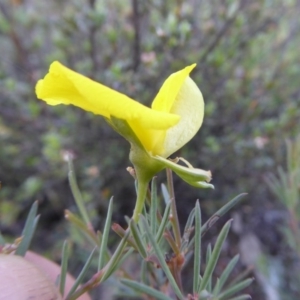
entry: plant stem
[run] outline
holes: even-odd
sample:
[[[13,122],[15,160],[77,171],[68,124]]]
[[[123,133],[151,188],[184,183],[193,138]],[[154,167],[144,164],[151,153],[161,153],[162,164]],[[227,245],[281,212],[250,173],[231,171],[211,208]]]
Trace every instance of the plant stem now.
[[[147,192],[149,180],[144,180],[143,177],[139,176],[137,176],[138,182],[137,194],[137,198],[133,215],[133,220],[137,223],[139,219],[139,216],[142,211],[144,204]]]

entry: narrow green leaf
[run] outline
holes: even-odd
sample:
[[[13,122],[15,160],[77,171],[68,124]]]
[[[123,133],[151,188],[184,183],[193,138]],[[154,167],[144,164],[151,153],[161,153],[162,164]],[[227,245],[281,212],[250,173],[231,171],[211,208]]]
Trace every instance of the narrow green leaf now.
[[[86,223],[80,219],[81,218],[72,213],[68,210],[65,210],[65,218],[77,228],[90,243],[94,246],[100,246],[99,242],[99,238],[90,230]]]
[[[220,300],[224,300],[233,295],[237,293],[247,287],[252,283],[254,279],[252,278],[250,278],[245,280],[241,282],[240,282],[233,286],[225,290],[225,291],[218,295],[218,297]]]
[[[167,188],[165,184],[162,184],[161,187],[164,200],[164,201],[166,205],[168,204],[170,200],[170,196]]]
[[[245,195],[247,195],[246,193],[242,193],[234,198],[226,204],[210,217],[202,226],[201,232],[202,236],[217,222],[220,218],[232,208],[240,202]],[[194,237],[190,242],[188,246],[188,249],[191,250],[194,244]]]
[[[184,232],[188,231],[193,225],[193,224],[195,217],[195,208],[193,208],[189,215],[188,219],[185,226]]]
[[[143,238],[140,233],[138,229],[134,220],[132,218],[129,224],[132,235],[135,242],[138,250],[141,256],[145,259],[147,256],[146,248],[145,247],[143,243]]]
[[[83,279],[87,272],[89,268],[92,261],[93,256],[96,250],[96,248],[95,247],[89,256],[87,260],[80,273],[77,277],[74,284],[73,285],[68,294],[66,298],[67,299],[72,299],[72,295],[76,290],[78,287],[83,281]]]
[[[124,218],[127,224],[129,225],[131,218],[126,215],[125,214]]]
[[[160,242],[163,235],[163,233],[166,227],[169,220],[169,217],[171,205],[171,201],[169,201],[166,206],[165,209],[163,217],[159,227],[156,236],[156,240],[158,244]]]
[[[181,246],[181,237],[180,226],[178,216],[176,203],[175,196],[173,180],[173,174],[171,169],[167,168],[166,170],[167,180],[167,184],[169,193],[171,200],[171,213],[169,218],[172,228],[173,235],[174,237],[175,243],[172,248],[174,249],[174,253],[178,254],[180,252]]]
[[[199,277],[199,287],[200,287],[203,277],[201,275],[200,273],[198,277]]]
[[[208,265],[212,254],[212,248],[210,243],[209,243],[207,248],[206,255],[206,266]],[[211,273],[208,279],[208,283],[207,284],[206,289],[210,294],[211,292],[212,286],[211,288],[212,282],[212,273]]]
[[[210,243],[209,243],[207,247],[206,256],[206,266],[208,264],[211,256],[212,251],[212,247]]]
[[[114,269],[115,265],[117,265],[127,244],[127,240],[129,236],[130,232],[131,231],[127,229],[124,236],[118,246],[111,258],[105,267],[105,272],[102,277],[100,281],[101,282],[102,282],[108,278],[111,274]]]
[[[80,191],[77,182],[73,164],[72,159],[68,154],[68,165],[69,169],[68,176],[70,186],[74,199],[79,210],[81,216],[86,224],[91,224],[87,211],[85,207],[81,192]]]
[[[109,234],[109,232],[111,225],[111,221],[113,210],[113,197],[110,198],[108,209],[105,224],[102,237],[101,239],[101,243],[99,251],[98,268],[98,272],[104,266],[105,260],[105,255],[107,250],[107,246]]]
[[[119,224],[115,223],[112,226],[112,230],[117,234],[118,234],[121,239],[123,239],[124,238],[126,234],[129,230],[124,230]],[[127,243],[137,251],[138,251],[137,247],[133,238],[132,237],[128,237],[127,239]]]
[[[68,267],[69,251],[69,243],[66,241],[64,241],[62,252],[61,271],[61,272],[59,276],[59,290],[62,296],[64,296],[65,287],[67,272]]]
[[[141,293],[143,293],[153,297],[158,300],[172,300],[172,298],[167,297],[165,294],[153,288],[142,283],[126,279],[121,279],[121,282],[125,285]]]
[[[142,222],[138,222],[137,224],[136,222],[136,227],[139,233],[140,240],[143,244],[145,249],[146,249],[149,242]],[[146,213],[143,213],[143,214],[146,218],[149,223],[150,221],[150,215]]]
[[[218,295],[221,289],[220,286],[220,280],[218,277],[217,279],[212,293],[215,298],[217,298],[216,296]]]
[[[159,261],[161,267],[165,273],[170,283],[170,284],[178,298],[183,300],[184,298],[170,270],[167,265],[163,254],[156,241],[156,239],[152,234],[150,229],[144,216],[141,216],[141,220],[143,223],[146,230],[146,232],[153,248],[156,255]]]
[[[204,290],[205,289],[206,289],[217,262],[224,242],[228,234],[232,220],[230,220],[225,224],[220,233],[218,237],[215,245],[210,258],[207,265],[204,273],[203,276],[199,290],[199,292]]]
[[[148,266],[148,262],[144,260],[142,260],[141,271],[141,279],[142,283],[147,284],[148,286],[149,282],[149,275]]]
[[[132,255],[132,254],[135,250],[132,248],[130,248],[126,253],[120,256],[119,255],[119,260],[111,267],[109,271],[105,273],[105,277],[100,281],[102,282],[108,278],[115,272],[116,272],[123,263],[128,257]]]
[[[36,215],[37,213],[38,203],[36,200],[31,207],[30,211],[27,217],[24,228],[22,234],[22,240],[19,245],[15,253],[15,254],[20,256],[24,256],[29,247],[35,231],[39,218],[40,217]]]
[[[166,242],[168,243],[172,250],[175,255],[180,253],[178,247],[174,238],[172,234],[169,230],[165,230],[163,237],[164,237],[164,242]]]
[[[220,216],[221,217],[236,205],[243,199],[243,197],[247,195],[247,193],[242,193],[234,198],[217,211],[213,216],[209,218],[209,219],[202,227],[202,235],[219,220]]]
[[[195,208],[195,238],[194,259],[194,265],[193,286],[193,293],[196,294],[199,286],[199,278],[201,262],[201,211],[199,203],[199,200],[197,200]]]
[[[188,220],[187,220],[183,234],[181,248],[181,252],[186,253],[188,249],[188,247],[190,236],[193,231],[193,224],[195,216],[195,208],[193,208],[189,215]]]
[[[158,204],[157,193],[157,189],[156,178],[155,176],[152,180],[151,187],[151,196],[150,215],[150,222],[152,233],[155,234],[157,227],[157,210]]]
[[[238,274],[228,285],[228,287],[230,287],[241,281],[250,275],[253,271],[253,266],[250,266],[248,267],[243,271]]]
[[[222,289],[228,278],[233,269],[236,265],[239,259],[239,255],[236,255],[235,257],[231,259],[231,260],[226,267],[222,273],[219,280],[219,285],[217,290],[215,286],[214,295],[215,296],[217,296]]]

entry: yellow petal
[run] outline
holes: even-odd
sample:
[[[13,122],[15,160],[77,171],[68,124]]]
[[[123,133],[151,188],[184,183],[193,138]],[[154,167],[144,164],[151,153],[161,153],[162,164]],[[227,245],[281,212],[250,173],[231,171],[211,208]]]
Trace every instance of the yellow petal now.
[[[112,116],[132,122],[137,125],[145,129],[165,130],[178,123],[180,116],[161,111],[155,111],[139,103],[123,94],[118,92],[92,80],[69,69],[58,62],[51,63],[49,72],[44,79],[38,82],[36,88],[37,97],[45,101],[50,105],[54,105],[63,104],[67,105],[71,104],[83,109],[108,118]]]
[[[201,92],[193,81],[188,75],[197,64],[193,64],[171,75],[164,83],[152,104],[152,108],[161,111],[177,114],[181,116],[180,122],[166,131],[158,133],[156,140],[156,144],[153,148],[153,153],[165,157],[167,157],[179,149],[189,141],[197,132],[202,124],[204,112],[204,102]]]
[[[165,112],[170,112],[170,111],[177,96],[185,80],[188,76],[191,71],[195,68],[196,64],[194,64],[184,68],[184,69],[172,74],[168,77],[160,89],[152,104],[152,109]]]
[[[204,103],[201,91],[199,89],[193,80],[189,77],[187,77],[180,90],[174,102],[170,112],[177,114],[181,116],[180,122],[166,131],[166,135],[164,141],[164,151],[160,156],[167,157],[179,149],[192,139],[202,125],[204,113]]]
[[[144,148],[148,151],[150,155],[158,154],[160,153],[157,153],[155,148],[159,137],[161,136],[165,136],[166,132],[166,130],[145,129],[145,128],[141,126],[138,120],[133,120],[135,121],[129,121],[128,123],[142,144]]]

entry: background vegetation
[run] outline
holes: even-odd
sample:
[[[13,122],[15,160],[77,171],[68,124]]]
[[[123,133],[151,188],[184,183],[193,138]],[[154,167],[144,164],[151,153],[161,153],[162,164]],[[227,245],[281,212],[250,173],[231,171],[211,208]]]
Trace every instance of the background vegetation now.
[[[213,0],[209,1],[191,0],[104,1],[90,0],[43,1],[29,0],[1,0],[0,5],[0,177],[2,184],[0,195],[0,229],[3,234],[14,237],[19,234],[29,207],[36,198],[40,201],[41,223],[32,248],[41,252],[49,251],[52,257],[59,256],[61,244],[67,233],[63,212],[65,208],[72,210],[74,205],[67,181],[67,167],[63,157],[66,151],[73,153],[78,177],[89,210],[93,212],[95,228],[102,226],[110,196],[114,194],[117,205],[113,220],[124,224],[124,215],[131,215],[135,197],[132,179],[127,173],[129,145],[106,125],[101,118],[72,107],[49,107],[35,98],[34,88],[36,81],[46,73],[51,62],[57,59],[71,68],[126,94],[146,104],[150,104],[164,79],[171,73],[196,61],[197,67],[191,76],[202,90],[206,103],[205,121],[197,136],[179,153],[199,168],[212,169],[215,191],[197,190],[174,178],[180,216],[183,221],[199,198],[203,213],[209,215],[224,202],[241,192],[249,192],[248,201],[234,213],[235,225],[228,246],[224,251],[224,260],[241,251],[244,266],[254,265],[253,271],[258,280],[250,292],[254,299],[271,299],[269,286],[277,299],[299,299],[299,285],[294,284],[288,266],[295,262],[295,257],[283,238],[280,228],[289,218],[284,209],[271,193],[265,178],[285,161],[284,139],[295,137],[300,128],[300,66],[299,62],[300,28],[300,2],[296,0]],[[217,228],[206,237],[209,241],[216,232]],[[254,264],[258,256],[261,263]]]

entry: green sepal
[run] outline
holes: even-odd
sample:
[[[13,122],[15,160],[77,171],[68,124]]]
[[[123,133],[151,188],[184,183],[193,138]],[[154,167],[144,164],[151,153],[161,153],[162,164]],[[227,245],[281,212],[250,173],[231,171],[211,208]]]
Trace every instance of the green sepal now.
[[[155,156],[154,158],[158,161],[162,163],[164,167],[169,168],[173,171],[186,182],[191,185],[198,188],[214,188],[214,186],[213,185],[208,183],[211,179],[211,172],[196,168],[194,168],[185,160],[181,158],[178,158],[173,161],[159,156]],[[180,160],[183,161],[189,166],[187,167],[183,166],[176,163]]]
[[[186,160],[182,158],[178,158],[173,161],[167,159],[160,156],[152,156],[144,147],[141,142],[133,131],[129,125],[126,120],[111,117],[111,118],[107,120],[111,127],[124,137],[131,145],[130,155],[130,159],[134,166],[138,176],[141,176],[148,181],[158,172],[165,168],[169,168],[173,171],[186,182],[191,185],[198,188],[214,188],[214,186],[208,183],[211,179],[211,172],[200,169],[194,168]],[[179,160],[183,161],[188,167],[176,164]]]
[[[131,144],[130,155],[129,157],[135,169],[138,181],[142,180],[145,181],[150,181],[153,176],[164,168],[163,164],[162,164],[155,159],[150,154],[144,147],[141,142],[132,129],[126,120],[119,119],[112,117],[108,122],[113,128],[115,130],[120,134]]]

